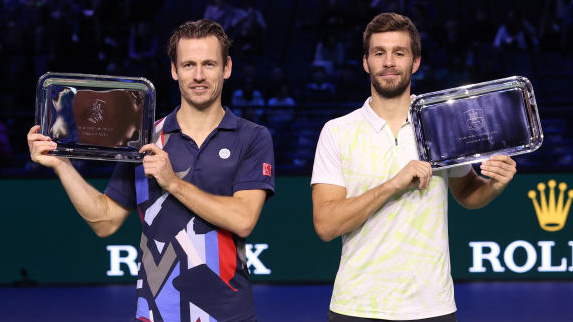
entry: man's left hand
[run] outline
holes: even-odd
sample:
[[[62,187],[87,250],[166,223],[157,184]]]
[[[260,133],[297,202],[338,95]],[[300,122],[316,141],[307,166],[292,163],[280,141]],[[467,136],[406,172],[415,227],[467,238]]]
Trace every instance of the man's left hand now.
[[[495,191],[499,191],[503,190],[512,179],[517,172],[516,167],[516,162],[510,157],[506,155],[493,155],[490,159],[483,162],[480,167],[482,175],[489,177],[491,179],[490,183],[492,188]]]
[[[168,187],[170,183],[174,182],[175,180],[179,179],[174,172],[167,152],[164,151],[154,144],[152,143],[143,146],[139,151],[139,153],[148,153],[143,159],[144,172],[147,177],[151,178],[151,177],[155,178],[160,186],[165,190],[169,191]]]

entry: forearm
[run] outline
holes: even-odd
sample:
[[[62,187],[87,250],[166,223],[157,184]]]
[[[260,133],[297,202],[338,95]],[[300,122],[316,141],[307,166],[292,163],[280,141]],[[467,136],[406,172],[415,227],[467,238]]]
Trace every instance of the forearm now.
[[[502,192],[512,179],[516,172],[516,164],[509,156],[501,155],[496,155],[483,162],[480,167],[481,172],[484,177],[480,176],[472,169],[466,176],[457,178],[449,178],[450,189],[455,199],[464,207],[470,209],[474,209],[483,207],[488,204]]]
[[[254,228],[257,221],[266,196],[266,192],[262,190],[244,191],[237,192],[232,196],[223,196],[210,194],[200,189],[194,185],[181,179],[177,179],[166,189],[185,206],[203,219],[216,226],[232,232],[241,237],[246,238]],[[253,200],[253,193],[256,197]]]
[[[491,179],[487,179],[482,177],[476,176],[474,181],[467,187],[465,192],[459,197],[456,197],[457,201],[464,207],[468,209],[476,209],[481,208],[485,206],[495,199],[504,189],[494,189],[491,184]]]
[[[352,231],[364,223],[368,218],[388,201],[398,190],[390,184],[386,182],[370,190],[359,196],[350,198],[340,198],[326,201],[318,200],[320,192],[313,188],[313,201],[314,225],[318,235],[323,241],[328,241]]]
[[[62,184],[69,198],[77,211],[80,215],[90,226],[98,236],[102,237],[110,235],[117,230],[122,223],[124,218],[112,216],[112,210],[113,206],[109,198],[89,184],[77,171],[71,163],[67,162],[60,165],[54,169]]]
[[[412,160],[392,178],[356,197],[346,198],[346,188],[340,186],[325,184],[315,184],[313,188],[313,212],[315,229],[322,240],[328,241],[351,231],[363,224],[367,219],[371,215],[381,207],[394,195],[410,189],[426,189],[429,185],[432,173],[430,163]]]

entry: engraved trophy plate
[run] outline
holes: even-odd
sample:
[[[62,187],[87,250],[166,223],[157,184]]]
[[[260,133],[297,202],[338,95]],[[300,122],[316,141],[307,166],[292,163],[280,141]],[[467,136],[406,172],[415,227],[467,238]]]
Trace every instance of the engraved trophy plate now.
[[[543,135],[532,85],[527,78],[515,76],[506,78],[419,95],[412,100],[409,113],[414,129],[419,158],[430,163],[435,170],[463,164],[480,162],[496,154],[516,155],[532,152],[541,147]]]
[[[48,136],[59,146],[51,154],[65,157],[97,160],[141,162],[143,155],[138,152],[141,147],[151,141],[155,111],[155,90],[153,84],[144,78],[81,74],[47,73],[38,79],[36,98],[36,124],[40,125],[42,134]]]

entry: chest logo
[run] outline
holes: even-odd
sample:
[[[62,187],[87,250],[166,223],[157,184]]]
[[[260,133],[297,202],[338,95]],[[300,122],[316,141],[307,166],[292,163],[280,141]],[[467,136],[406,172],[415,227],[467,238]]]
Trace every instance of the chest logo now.
[[[219,151],[219,157],[222,159],[228,159],[230,157],[231,153],[229,149],[225,148],[224,148]]]

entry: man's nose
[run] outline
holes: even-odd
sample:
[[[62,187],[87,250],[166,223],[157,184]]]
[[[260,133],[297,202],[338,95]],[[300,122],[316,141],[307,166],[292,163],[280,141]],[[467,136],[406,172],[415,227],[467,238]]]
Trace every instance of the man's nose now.
[[[195,71],[194,76],[195,80],[204,80],[205,76],[205,74],[202,67],[200,66],[195,69]]]
[[[383,61],[384,66],[394,66],[395,64],[395,57],[394,59],[393,55],[385,55]]]

